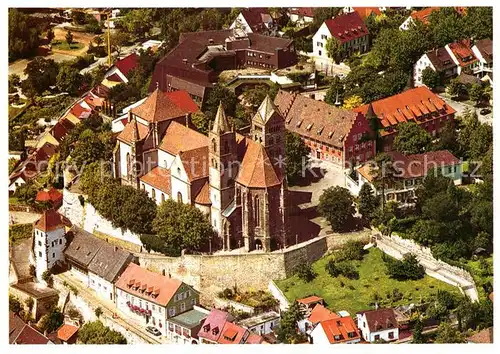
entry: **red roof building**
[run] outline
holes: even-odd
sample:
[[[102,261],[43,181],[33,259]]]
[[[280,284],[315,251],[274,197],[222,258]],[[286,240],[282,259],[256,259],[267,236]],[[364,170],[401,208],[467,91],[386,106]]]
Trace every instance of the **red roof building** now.
[[[245,32],[254,32],[258,33],[263,32],[270,28],[273,23],[273,19],[267,8],[262,8],[253,7],[249,8],[245,8],[241,10],[241,16],[246,23],[242,25],[247,26],[250,28],[245,28]],[[239,24],[240,16],[233,22],[230,28],[237,28]]]
[[[329,30],[332,36],[339,40],[341,44],[353,41],[353,40],[363,38],[369,35],[369,32],[366,26],[358,12],[353,12],[351,13],[343,14],[336,17],[332,19],[327,19],[325,23]]]
[[[326,320],[319,323],[310,334],[313,344],[349,344],[358,343],[361,339],[360,331],[358,329],[354,321],[351,317],[338,317],[340,318]]]
[[[358,14],[361,18],[363,21],[367,18],[372,15],[377,16],[382,14],[382,13],[378,7],[353,7],[353,10],[358,13]]]
[[[417,11],[412,12],[411,16],[413,20],[418,20],[424,23],[424,24],[428,24],[429,22],[429,16],[435,11],[441,10],[440,9],[440,7],[429,7],[424,9]]]
[[[40,219],[36,221],[34,225],[36,229],[40,230],[46,233],[60,228],[64,228],[65,226],[69,226],[69,220],[60,214],[56,211],[52,209],[44,211]]]
[[[29,325],[23,322],[20,317],[13,313],[9,311],[9,344],[25,344],[29,345],[40,344],[53,344],[48,338],[38,331]]]
[[[300,7],[296,8],[290,8],[288,11],[289,14],[297,15],[300,17],[307,18],[312,20],[314,17],[314,9],[316,8],[310,7]]]
[[[426,130],[433,136],[439,136],[439,133],[448,121],[453,124],[456,111],[435,94],[423,85],[422,87],[414,88],[393,96],[376,101],[370,103],[356,108],[352,111],[362,113],[369,119],[375,116],[378,118],[379,126],[379,132],[384,141],[384,152],[392,151],[392,145],[397,133],[397,127],[399,123],[414,122]]]
[[[68,324],[62,324],[57,330],[57,339],[63,343],[70,344],[75,344],[77,340],[77,335],[79,328],[75,326]]]
[[[117,61],[114,65],[124,76],[128,77],[130,72],[134,69],[138,67],[139,62],[139,58],[137,54],[133,53]]]
[[[388,341],[393,341],[399,338],[399,327],[394,309],[390,308],[358,312],[357,315],[357,325],[360,330],[365,341],[369,342],[373,342],[381,340]]]
[[[38,191],[36,198],[36,202],[48,202],[55,208],[59,208],[62,204],[63,198],[63,194],[61,193],[56,189],[52,187],[51,189]]]

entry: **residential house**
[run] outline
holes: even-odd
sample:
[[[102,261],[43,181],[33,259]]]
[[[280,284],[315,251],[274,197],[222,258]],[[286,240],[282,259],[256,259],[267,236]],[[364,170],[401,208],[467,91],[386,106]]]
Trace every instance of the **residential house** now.
[[[254,7],[250,8],[245,8],[241,10],[237,17],[230,26],[230,29],[240,29],[247,33],[263,33],[268,31],[273,28],[274,24],[273,18],[269,12],[268,8],[261,8]]]
[[[51,189],[45,189],[38,191],[35,200],[38,203],[48,203],[50,204],[52,208],[57,209],[62,205],[63,198],[63,194],[53,187],[49,188]]]
[[[382,14],[385,10],[385,8],[381,7],[356,7],[346,6],[342,9],[344,14],[348,13],[357,12],[360,17],[364,22],[369,16],[373,15],[374,16],[378,16]]]
[[[423,71],[428,67],[439,74],[442,83],[449,81],[453,77],[457,75],[458,68],[447,49],[444,47],[429,51],[423,55],[414,65],[413,74],[414,85],[418,87],[424,85],[422,78]]]
[[[55,339],[53,340],[55,344],[76,344],[76,343],[78,336],[79,327],[67,323],[63,323],[56,331],[55,335]]]
[[[329,310],[321,304],[317,303],[312,310],[308,312],[309,314],[304,319],[300,320],[297,324],[300,332],[310,335],[312,331],[318,323],[332,319],[337,319],[341,317],[337,314]]]
[[[305,312],[308,316],[318,303],[319,304],[323,306],[324,306],[324,299],[315,295],[314,295],[299,299],[295,300],[299,303],[299,305]]]
[[[279,325],[280,321],[280,315],[273,311],[269,311],[239,321],[238,324],[242,327],[247,329],[251,332],[261,335],[272,333],[277,326]]]
[[[286,221],[288,208],[286,202],[287,190],[283,167],[279,162],[284,153],[285,134],[284,119],[267,95],[252,119],[252,125],[245,135],[238,133],[230,124],[221,103],[219,107],[213,125],[209,130],[208,137],[196,131],[189,122],[190,109],[181,109],[170,101],[176,92],[164,93],[156,89],[143,104],[129,111],[129,121],[118,137],[118,147],[114,154],[115,174],[122,182],[144,190],[158,203],[169,198],[197,207],[208,216],[219,237],[212,241],[213,249],[233,249],[243,245],[247,251],[262,249],[266,252],[280,248],[293,241],[287,240]]]
[[[351,317],[340,317],[326,320],[319,322],[310,333],[310,339],[312,344],[354,344],[360,342],[361,338],[360,332],[354,321]]]
[[[484,329],[467,338],[467,343],[470,344],[489,344],[493,343],[493,327],[489,327],[489,328]]]
[[[346,168],[352,164],[357,165],[374,157],[376,149],[374,137],[369,123],[366,117],[366,112],[356,112],[335,107],[324,102],[318,101],[296,93],[291,93],[280,90],[275,99],[275,103],[285,120],[285,126],[288,131],[299,135],[311,150],[311,157],[330,162]]]
[[[139,64],[139,56],[135,53],[133,53],[119,60],[105,73],[104,78],[101,84],[109,88],[111,88],[117,85],[122,83],[127,84],[129,81],[133,70],[137,68]]]
[[[191,310],[187,311],[168,319],[166,322],[166,335],[173,343],[186,344],[199,344],[198,334],[200,329],[210,312],[202,307],[194,305]]]
[[[394,151],[386,154],[391,157],[393,166],[396,171],[396,181],[390,185],[387,185],[384,191],[387,200],[395,200],[400,202],[411,203],[415,200],[415,189],[420,185],[427,174],[435,170],[440,171],[441,174],[453,180],[454,184],[459,185],[462,183],[462,174],[461,161],[458,159],[447,150],[431,151],[423,154],[405,155]],[[374,180],[377,174],[377,168],[371,163],[367,163],[355,168],[354,179],[346,174],[346,186],[352,194],[357,196],[363,184],[368,183],[377,194],[382,192],[375,187]]]
[[[165,337],[169,330],[167,325],[171,319],[178,315],[192,310],[194,306],[199,304],[199,292],[195,290],[190,286],[179,280],[156,273],[145,269],[131,262],[116,282],[116,304],[118,309],[140,323],[145,326],[155,326]],[[175,333],[175,323],[172,322],[174,326]]]
[[[30,325],[23,322],[21,318],[9,310],[9,344],[14,345],[25,344],[29,345],[44,344],[53,344],[49,339],[37,330]]]
[[[396,95],[369,103],[354,109],[353,111],[361,113],[369,120],[375,117],[378,117],[379,135],[381,139],[381,144],[378,148],[386,152],[393,150],[392,146],[398,130],[398,124],[408,122],[414,122],[431,134],[434,137],[439,137],[440,132],[448,122],[454,123],[454,118],[456,111],[439,97],[426,87],[422,86],[417,88],[410,89]]]
[[[416,11],[413,11],[411,15],[403,22],[399,28],[401,29],[399,30],[408,30],[414,23],[415,25],[415,21],[419,21],[425,24],[429,24],[429,19],[428,19],[431,13],[440,9],[440,7],[429,7],[424,9]]]
[[[457,74],[461,74],[464,70],[466,74],[467,73],[473,73],[474,69],[479,66],[479,61],[475,56],[473,51],[471,48],[471,40],[463,40],[447,44],[445,47],[454,62],[457,66]]]
[[[357,52],[362,53],[366,53],[370,48],[370,35],[367,27],[358,12],[350,12],[352,13],[343,14],[331,19],[327,19],[320,27],[313,37],[313,51],[312,56],[315,61],[316,69],[329,74],[335,61],[340,61],[349,56]],[[338,40],[341,46],[341,53],[335,58],[330,58],[327,52],[326,45],[327,41],[332,37]]]
[[[163,46],[164,42],[165,41],[153,40],[149,40],[141,44],[141,49],[146,50],[150,49],[152,53],[155,53]]]
[[[291,21],[297,24],[301,25],[305,25],[313,22],[314,20],[314,8],[312,7],[300,7],[298,8],[289,8],[287,12],[287,14],[290,20]]]
[[[71,273],[74,275],[87,286],[95,291],[97,295],[107,300],[116,302],[115,293],[115,284],[119,276],[134,259],[132,254],[117,247],[75,226],[67,234],[69,245],[63,252]]]
[[[483,39],[475,41],[471,49],[478,60],[477,65],[473,69],[473,73],[480,78],[482,78],[488,75],[492,78],[493,76],[493,44],[491,39]]]
[[[397,321],[395,315],[394,310],[389,308],[379,309],[376,310],[357,312],[357,326],[361,331],[363,339],[368,342],[384,341],[388,342],[397,340],[399,337],[399,330]]]
[[[157,63],[154,70],[149,91],[152,92],[157,88],[164,91],[186,90],[197,103],[202,106],[206,96],[218,80],[219,73],[223,71],[249,67],[272,70],[284,68],[296,64],[297,57],[292,40],[283,38],[267,36],[255,33],[245,33],[242,29],[234,29],[186,33],[180,35],[179,44]]]

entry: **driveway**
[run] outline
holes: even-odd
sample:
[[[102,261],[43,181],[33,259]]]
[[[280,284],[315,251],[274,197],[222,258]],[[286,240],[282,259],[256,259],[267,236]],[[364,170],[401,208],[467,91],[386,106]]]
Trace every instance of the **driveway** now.
[[[478,118],[481,123],[493,125],[493,110],[491,107],[491,113],[485,115],[481,115],[479,111],[483,108],[477,108],[473,106],[463,102],[454,101],[444,94],[439,94],[440,97],[451,107],[457,111],[456,115],[463,115],[464,111],[469,110],[473,111],[475,110],[477,114]]]

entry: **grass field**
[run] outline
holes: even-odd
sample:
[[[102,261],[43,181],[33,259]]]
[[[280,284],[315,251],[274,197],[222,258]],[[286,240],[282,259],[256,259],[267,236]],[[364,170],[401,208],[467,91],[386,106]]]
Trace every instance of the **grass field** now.
[[[438,290],[445,290],[457,294],[461,293],[457,288],[426,275],[423,279],[418,280],[400,281],[389,278],[386,274],[386,267],[382,259],[382,251],[372,247],[361,261],[352,261],[356,266],[359,273],[359,279],[351,280],[344,277],[333,278],[325,271],[325,266],[333,256],[325,256],[313,264],[313,268],[317,275],[315,279],[309,283],[305,283],[295,275],[287,279],[275,282],[290,302],[313,294],[324,298],[328,307],[335,311],[346,310],[352,315],[359,311],[374,308],[374,294],[378,295],[380,299],[377,303],[381,306],[395,306],[417,302],[434,297]],[[387,293],[392,293],[395,288],[404,295],[401,300],[393,301],[387,297]],[[341,282],[345,283],[343,288]]]
[[[56,41],[58,40],[51,42],[52,46],[52,49],[63,50],[78,50],[83,48],[84,46],[84,44],[77,42],[73,42],[70,47],[66,41]]]

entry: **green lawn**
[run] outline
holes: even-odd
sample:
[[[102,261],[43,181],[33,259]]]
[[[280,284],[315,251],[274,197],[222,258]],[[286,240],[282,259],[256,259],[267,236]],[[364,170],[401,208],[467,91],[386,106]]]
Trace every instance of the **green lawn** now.
[[[489,283],[493,284],[493,275],[486,272],[482,269],[479,260],[473,261],[475,260],[468,260],[467,263],[468,269],[473,278],[474,278],[480,299],[486,299],[489,294],[485,293],[483,288],[483,284]],[[485,259],[487,263],[493,270],[493,257],[491,256]]]
[[[84,46],[83,44],[78,42],[73,42],[70,47],[66,41],[54,41],[50,44],[52,45],[52,49],[65,50],[77,50],[83,48]]]
[[[295,275],[284,280],[276,281],[277,286],[281,289],[290,302],[313,294],[324,298],[329,308],[335,311],[346,310],[352,315],[359,311],[373,308],[373,302],[374,294],[378,294],[382,300],[378,302],[380,306],[396,306],[404,304],[415,303],[433,297],[439,289],[461,294],[457,288],[426,275],[423,279],[419,280],[400,281],[389,278],[385,272],[386,268],[382,258],[382,251],[372,247],[362,261],[353,261],[359,271],[359,279],[351,280],[344,277],[332,278],[325,270],[325,266],[332,256],[325,256],[313,264],[313,268],[317,275],[311,283],[305,283]],[[392,293],[393,289],[397,289],[403,294],[403,298],[397,302],[387,298],[387,293]],[[345,285],[341,287],[341,280]]]

